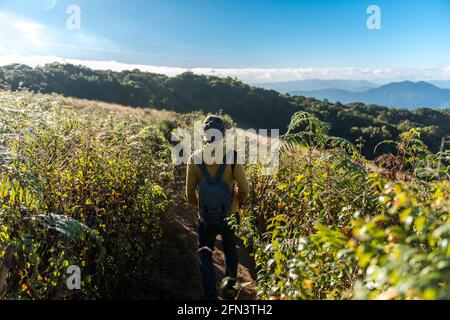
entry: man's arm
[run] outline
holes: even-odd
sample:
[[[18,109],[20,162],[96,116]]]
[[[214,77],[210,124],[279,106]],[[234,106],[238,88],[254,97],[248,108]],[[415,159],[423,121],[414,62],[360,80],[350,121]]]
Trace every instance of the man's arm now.
[[[197,194],[196,192],[199,181],[199,179],[197,171],[194,166],[196,166],[193,160],[193,158],[190,158],[187,165],[186,178],[186,196],[188,201],[194,209],[198,207],[198,203]]]
[[[236,164],[233,173],[235,179],[237,184],[238,190],[238,196],[239,204],[240,204],[244,203],[247,199],[249,194],[249,187],[247,178],[245,173],[244,166],[241,164]]]

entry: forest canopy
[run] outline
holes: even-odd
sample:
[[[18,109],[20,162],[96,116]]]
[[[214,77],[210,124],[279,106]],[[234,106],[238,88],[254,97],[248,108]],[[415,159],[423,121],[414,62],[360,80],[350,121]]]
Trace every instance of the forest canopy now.
[[[321,120],[331,124],[330,134],[347,139],[355,144],[359,144],[362,152],[367,158],[373,158],[375,146],[383,140],[396,140],[401,132],[406,132],[412,128],[421,128],[422,139],[435,152],[444,147],[450,133],[450,109],[435,110],[425,108],[410,110],[390,108],[374,105],[365,105],[361,103],[342,104],[297,96],[291,96],[245,84],[237,79],[198,75],[188,72],[173,77],[136,70],[116,72],[110,70],[102,71],[69,64],[53,63],[33,68],[25,65],[16,64],[0,67],[0,86],[5,89],[15,91],[24,89],[42,93],[58,93],[65,96],[116,103],[135,107],[165,109],[183,113],[199,110],[209,113],[222,112],[231,116],[241,128],[254,128],[279,129],[284,133],[293,114],[299,111],[306,111],[314,114]],[[390,150],[380,148],[377,152],[386,152]]]

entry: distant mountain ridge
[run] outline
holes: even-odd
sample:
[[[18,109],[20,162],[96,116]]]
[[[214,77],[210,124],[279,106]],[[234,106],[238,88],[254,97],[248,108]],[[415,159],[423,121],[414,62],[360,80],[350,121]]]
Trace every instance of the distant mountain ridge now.
[[[446,89],[440,88],[430,83],[423,81],[415,82],[407,81],[401,82],[394,82],[374,88],[359,92],[353,92],[346,90],[334,89],[334,88],[319,90],[300,90],[289,92],[292,95],[299,95],[309,97],[313,97],[317,99],[326,99],[332,102],[350,103],[355,102],[359,102],[367,104],[375,104],[388,106],[392,106],[410,109],[423,107],[434,108],[446,108],[450,107],[450,89]]]
[[[450,89],[450,80],[434,80],[430,81],[426,81],[440,88],[445,89]]]
[[[363,80],[342,80],[338,79],[334,80],[308,79],[304,80],[298,80],[281,82],[269,83],[265,83],[255,84],[255,86],[270,90],[274,90],[283,93],[288,93],[296,91],[307,91],[331,89],[335,89],[348,91],[353,92],[363,91],[378,87],[381,85],[375,83]]]

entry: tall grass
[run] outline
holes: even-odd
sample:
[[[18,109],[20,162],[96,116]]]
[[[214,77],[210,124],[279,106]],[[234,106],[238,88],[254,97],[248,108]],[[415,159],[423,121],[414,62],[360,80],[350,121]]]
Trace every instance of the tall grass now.
[[[166,136],[166,124],[172,121],[169,113],[162,112],[157,114],[143,110],[91,105],[87,102],[70,100],[57,96],[37,95],[25,92],[12,94],[0,92],[0,260],[3,264],[0,277],[3,281],[1,293],[4,298],[31,298],[36,299],[137,297],[156,278],[153,257],[161,230],[160,218],[169,203],[168,190],[173,179],[169,148]],[[81,291],[69,291],[66,285],[66,270],[69,265],[78,265],[82,271]]]
[[[0,298],[29,299],[155,298],[155,286],[158,282],[161,245],[162,219],[174,194],[180,195],[183,191],[175,188],[168,138],[173,128],[190,126],[201,114],[181,115],[170,112],[128,108],[99,102],[67,99],[57,95],[0,92]],[[329,126],[308,113],[299,112],[294,117],[284,140],[278,174],[271,176],[263,175],[259,165],[248,166],[247,171],[251,186],[250,198],[242,209],[242,223],[238,227],[245,244],[251,249],[257,267],[259,296],[264,299],[450,299],[450,205],[449,154],[445,149],[433,155],[420,140],[420,130],[414,129],[402,135],[399,140],[384,142],[395,145],[396,152],[371,162],[359,155],[356,148],[345,140],[327,135]],[[72,264],[83,270],[81,290],[68,290],[66,269]],[[388,171],[384,178],[373,172]]]
[[[259,297],[269,299],[450,299],[450,183],[448,179],[449,162],[444,151],[436,155],[431,153],[420,140],[420,131],[415,129],[402,135],[399,141],[391,142],[397,146],[398,153],[392,154],[393,162],[401,167],[389,167],[385,170],[401,170],[408,179],[400,180],[389,180],[369,171],[374,165],[356,154],[347,142],[327,136],[327,126],[311,115],[300,113],[294,116],[288,134],[283,137],[286,143],[281,159],[280,170],[277,175],[270,177],[262,176],[258,166],[249,167],[249,177],[252,187],[249,201],[244,208],[240,233],[248,247],[252,250],[258,271]]]

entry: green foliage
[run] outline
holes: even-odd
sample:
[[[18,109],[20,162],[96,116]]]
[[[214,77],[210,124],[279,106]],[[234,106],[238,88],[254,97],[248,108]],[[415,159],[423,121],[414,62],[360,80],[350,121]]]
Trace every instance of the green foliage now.
[[[287,114],[292,121],[282,139],[284,143],[280,157],[280,170],[273,176],[262,175],[260,166],[248,166],[247,171],[251,187],[250,198],[242,209],[242,219],[232,215],[230,222],[240,233],[246,246],[251,249],[257,266],[259,296],[263,298],[308,299],[449,299],[450,259],[450,207],[449,156],[444,137],[449,123],[433,127],[433,123],[447,120],[449,113],[419,110],[412,112],[374,107],[331,105],[293,96]],[[100,103],[75,101],[56,95],[0,92],[0,298],[28,299],[149,298],[157,281],[158,260],[163,249],[161,241],[162,219],[174,193],[179,197],[181,190],[173,191],[174,171],[171,164],[168,139],[173,128],[192,126],[192,121],[201,118],[201,113],[179,115],[169,112],[108,106]],[[123,73],[97,72],[72,66],[55,64],[45,68],[29,69],[19,66],[5,67],[3,71],[8,83],[28,87],[41,78],[52,92],[57,84],[63,92],[65,83],[58,76],[71,76],[70,82],[81,96],[85,85],[105,81],[116,90],[114,100],[123,98],[119,90],[126,78],[126,94],[141,92],[147,103],[161,103],[160,97],[146,97],[147,90],[164,90],[168,82],[178,90],[169,90],[186,111],[199,102],[205,103],[220,93],[229,108],[237,101],[227,94],[230,87],[244,103],[266,99],[258,108],[288,99],[275,93],[249,87],[233,79],[206,78],[188,73],[172,79],[136,71]],[[363,134],[356,148],[346,137],[345,126],[360,118],[354,139],[360,137],[359,129],[370,135],[370,145],[385,156],[374,162],[365,159],[357,151],[366,149],[368,136]],[[71,291],[66,288],[66,270],[71,264],[82,267],[82,290]],[[238,122],[257,110],[255,106],[235,110]],[[54,81],[45,82],[46,77],[27,79],[37,71],[53,73]],[[426,139],[430,136],[440,140],[437,152]],[[401,131],[383,121],[396,122],[401,117]],[[373,172],[394,171],[387,179]],[[233,124],[232,118],[222,115],[229,125]],[[408,123],[403,119],[417,116],[416,120]],[[270,123],[281,122],[274,116]],[[213,108],[205,111],[221,113]]]
[[[447,174],[449,168],[441,154],[432,154],[420,139],[419,130],[413,129],[401,135],[399,141],[390,142],[397,146],[400,169],[406,176],[405,180],[388,181],[369,171],[373,164],[354,154],[354,148],[345,147],[349,143],[339,144],[327,143],[333,139],[326,134],[328,126],[310,114],[299,113],[293,117],[288,133],[283,137],[288,146],[281,155],[280,171],[273,177],[263,176],[257,166],[249,167],[249,178],[252,185],[250,198],[243,211],[243,222],[239,230],[245,244],[252,250],[257,265],[259,293],[261,298],[307,299],[448,299],[450,294],[450,249],[449,245],[450,215],[450,185]],[[432,174],[423,175],[423,168],[433,168]]]
[[[378,190],[379,200],[382,205],[379,213],[371,217],[359,217],[352,222],[353,232],[353,237],[350,244],[351,251],[363,272],[363,279],[355,285],[355,298],[400,299],[450,299],[450,248],[449,244],[450,230],[449,210],[450,206],[450,185],[448,181],[430,185],[427,194],[419,194],[406,184],[402,183],[391,184],[381,180],[376,180],[375,184]]]
[[[235,79],[210,76],[202,76],[187,72],[171,78],[163,75],[148,73],[137,70],[118,72],[92,70],[86,67],[54,63],[42,67],[31,68],[23,65],[11,65],[0,68],[0,86],[14,90],[27,89],[35,92],[48,93],[58,93],[66,96],[110,102],[137,107],[148,107],[173,110],[180,113],[199,111],[216,114],[222,111],[232,117],[240,127],[249,128],[279,129],[284,133],[294,114],[301,111],[313,114],[322,121],[330,124],[327,130],[330,136],[343,138],[353,143],[360,141],[360,149],[367,158],[373,158],[383,153],[392,152],[391,146],[380,148],[378,153],[374,155],[374,147],[383,140],[396,140],[402,132],[406,132],[413,128],[421,128],[423,140],[432,152],[438,152],[443,138],[446,145],[450,140],[450,114],[448,110],[417,109],[412,111],[355,103],[346,105],[302,97],[284,95],[272,90],[267,90],[247,85]]]
[[[374,160],[377,164],[390,170],[392,175],[395,176],[397,172],[406,172],[423,180],[444,179],[449,179],[450,177],[448,169],[450,164],[448,151],[442,150],[436,154],[432,153],[427,146],[421,139],[422,130],[419,128],[415,128],[401,134],[398,141],[384,141],[377,145],[377,147],[384,144],[390,144],[395,146],[395,155],[391,154],[385,154]]]
[[[161,232],[161,216],[165,211],[170,200],[167,191],[173,179],[169,145],[164,135],[165,122],[140,110],[107,109],[94,106],[74,107],[70,100],[57,96],[36,95],[24,92],[19,94],[0,93],[0,151],[0,261],[0,280],[5,279],[6,287],[0,294],[7,298],[35,299],[98,298],[139,297],[140,287],[155,277],[154,254],[159,248],[159,239]],[[70,292],[66,286],[66,270],[69,265],[78,265],[82,270],[82,290]],[[13,259],[5,259],[12,251]]]

